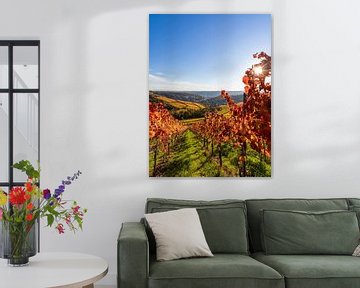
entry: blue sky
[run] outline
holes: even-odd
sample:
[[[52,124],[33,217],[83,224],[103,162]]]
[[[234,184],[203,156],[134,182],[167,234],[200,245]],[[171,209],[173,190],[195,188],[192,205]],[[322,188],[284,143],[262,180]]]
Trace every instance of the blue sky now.
[[[243,90],[241,79],[246,69],[255,63],[252,54],[263,51],[271,55],[271,15],[267,14],[150,14],[149,19],[149,90],[219,90],[223,89],[230,90]]]

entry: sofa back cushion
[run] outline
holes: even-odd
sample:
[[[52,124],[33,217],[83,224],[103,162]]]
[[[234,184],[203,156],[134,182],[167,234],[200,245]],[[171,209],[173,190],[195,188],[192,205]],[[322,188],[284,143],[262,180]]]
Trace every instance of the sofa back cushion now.
[[[319,211],[342,210],[348,210],[348,205],[346,199],[256,199],[252,200],[246,200],[246,203],[248,216],[247,218],[249,226],[250,243],[253,252],[263,251],[261,243],[261,231],[260,227],[261,221],[261,210],[267,209],[284,210],[312,211]]]
[[[360,229],[360,199],[356,198],[348,198],[350,199],[346,199],[348,200],[349,210],[351,211],[355,211],[357,215],[359,227]]]
[[[285,210],[262,210],[262,236],[263,248],[266,254],[273,255],[288,254],[286,255],[309,254],[349,255],[353,255],[352,254],[359,243],[359,236],[360,236],[357,217],[355,212],[344,210],[336,211],[314,212],[293,211]]]
[[[351,207],[352,206],[360,206],[360,198],[348,198],[347,201],[348,201],[348,205]]]
[[[241,200],[227,200],[205,201],[182,200],[166,199],[152,198],[147,200],[146,207],[146,213],[151,213],[162,212],[184,208],[196,208],[199,216],[205,237],[210,249],[214,253],[228,253],[247,254],[249,253],[249,249],[247,233],[247,215],[245,202]],[[151,233],[150,229],[147,229],[150,243],[153,251],[155,245],[153,236]]]

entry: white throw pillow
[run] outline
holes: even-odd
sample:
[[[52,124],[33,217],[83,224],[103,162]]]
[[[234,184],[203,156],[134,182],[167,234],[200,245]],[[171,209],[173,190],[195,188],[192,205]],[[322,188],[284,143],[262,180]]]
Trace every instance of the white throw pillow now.
[[[155,237],[156,242],[157,260],[159,261],[172,260],[182,258],[208,256],[213,256],[206,241],[198,214],[195,208],[186,208],[177,210],[159,213],[145,214],[145,217]]]
[[[353,256],[360,257],[360,244],[359,244],[354,251],[352,255]]]

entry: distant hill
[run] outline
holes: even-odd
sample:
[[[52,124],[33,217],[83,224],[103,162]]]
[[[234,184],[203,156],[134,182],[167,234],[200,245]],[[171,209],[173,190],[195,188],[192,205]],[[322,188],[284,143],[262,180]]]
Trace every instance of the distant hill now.
[[[224,114],[228,113],[226,100],[220,95],[220,92],[214,91],[184,91],[186,92],[178,91],[149,91],[149,101],[153,103],[162,103],[164,106],[175,118],[180,120],[197,119],[203,118],[207,112],[214,111],[221,111],[220,114]],[[229,91],[230,94],[235,103],[243,102],[243,92],[239,91]],[[216,95],[212,97],[206,97],[203,95]],[[191,94],[193,93],[199,93],[197,94]]]
[[[191,92],[173,91],[149,91],[160,96],[164,96],[172,99],[184,101],[195,102],[200,102],[205,99],[205,97],[200,95],[195,94]]]
[[[205,98],[212,98],[217,97],[221,95],[221,91],[187,91],[185,92],[194,95],[203,96]],[[242,95],[243,93],[243,91],[227,91],[231,96]]]
[[[199,103],[203,105],[213,107],[226,104],[226,100],[220,95],[221,91],[150,91],[150,95],[155,94],[158,96],[164,96],[164,97],[176,100],[190,102],[194,102]],[[243,101],[243,91],[228,91],[233,100],[237,103]]]
[[[164,96],[161,95],[156,92],[150,92],[149,94],[149,98],[150,102],[157,103],[163,103],[165,107],[169,110],[180,109],[184,109],[197,110],[206,108],[203,104],[196,102],[180,100],[181,99],[176,99]],[[179,96],[175,98],[183,98]]]
[[[162,103],[166,109],[168,109],[171,114],[177,119],[181,120],[198,118],[202,118],[206,115],[204,114],[209,111],[209,108],[201,103],[179,100],[159,95],[157,93],[150,91],[149,94],[149,101],[153,103]]]
[[[222,96],[218,96],[212,98],[206,99],[200,102],[202,104],[209,106],[215,106],[226,105],[226,101]],[[241,95],[237,95],[233,96],[231,94],[231,97],[235,103],[237,103],[242,102],[244,97],[242,93]]]

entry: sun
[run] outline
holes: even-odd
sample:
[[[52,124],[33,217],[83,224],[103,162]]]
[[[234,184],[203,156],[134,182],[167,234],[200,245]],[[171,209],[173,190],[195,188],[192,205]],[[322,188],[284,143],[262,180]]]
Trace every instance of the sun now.
[[[258,75],[262,74],[263,70],[262,67],[258,66],[255,66],[253,69],[254,73],[257,75]]]

